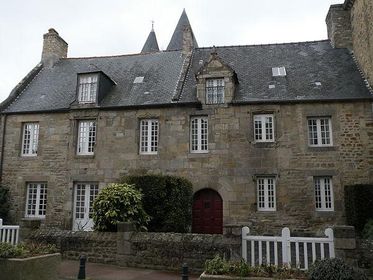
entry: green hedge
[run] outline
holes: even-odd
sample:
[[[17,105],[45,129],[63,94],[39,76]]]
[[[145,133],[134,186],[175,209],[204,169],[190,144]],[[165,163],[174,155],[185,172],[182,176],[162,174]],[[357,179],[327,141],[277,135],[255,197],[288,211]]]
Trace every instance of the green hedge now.
[[[133,186],[128,184],[109,184],[99,193],[93,204],[93,220],[95,225],[94,228],[99,231],[110,231],[114,232],[117,231],[117,224],[120,222],[132,222],[138,230],[145,229],[149,218],[142,206],[142,195],[140,191]]]
[[[345,206],[347,223],[355,227],[357,233],[361,233],[365,225],[369,219],[373,219],[373,185],[354,185],[350,186],[345,186]]]
[[[192,185],[189,181],[182,177],[162,175],[134,175],[134,176],[125,176],[122,181],[126,183],[133,184],[142,191],[143,195],[142,201],[144,209],[151,217],[147,230],[155,232],[188,232],[191,226],[192,198],[193,194]]]
[[[9,209],[9,196],[8,189],[5,187],[0,185],[0,218],[4,220],[4,222],[7,221]]]

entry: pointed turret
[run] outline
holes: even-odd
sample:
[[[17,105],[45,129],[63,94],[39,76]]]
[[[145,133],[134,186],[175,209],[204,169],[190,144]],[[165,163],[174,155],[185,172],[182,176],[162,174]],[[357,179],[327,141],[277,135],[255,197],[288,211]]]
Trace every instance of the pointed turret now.
[[[181,50],[186,47],[184,46],[195,48],[199,47],[195,38],[187,15],[185,9],[184,9],[181,15],[177,25],[175,29],[169,44],[167,48],[167,50]],[[190,40],[190,42],[186,42],[185,39]]]
[[[157,42],[156,35],[154,31],[154,27],[152,22],[152,27],[151,31],[148,36],[146,41],[141,51],[141,53],[156,52],[160,51],[159,50],[159,47]]]

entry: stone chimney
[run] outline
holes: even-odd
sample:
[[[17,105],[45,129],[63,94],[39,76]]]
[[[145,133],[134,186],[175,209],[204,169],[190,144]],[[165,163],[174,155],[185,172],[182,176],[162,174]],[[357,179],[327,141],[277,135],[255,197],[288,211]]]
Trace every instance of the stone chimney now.
[[[43,35],[43,47],[41,61],[42,62],[44,66],[51,67],[61,58],[67,58],[68,44],[61,38],[56,30],[52,28],[50,28],[47,33]]]
[[[331,5],[328,12],[326,19],[328,38],[330,39],[331,43],[334,48],[345,48],[352,49],[352,34],[350,16],[350,10],[344,8],[344,4],[339,4],[337,5]]]
[[[190,26],[185,26],[184,30],[183,31],[182,51],[182,52],[184,55],[189,53],[193,50],[194,46],[194,36]]]

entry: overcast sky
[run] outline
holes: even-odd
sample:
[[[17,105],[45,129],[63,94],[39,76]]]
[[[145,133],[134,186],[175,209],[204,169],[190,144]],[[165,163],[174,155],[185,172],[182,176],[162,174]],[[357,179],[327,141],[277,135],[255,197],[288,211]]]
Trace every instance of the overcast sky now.
[[[155,22],[155,30],[159,45],[162,50],[166,48],[184,7],[190,21],[199,46],[226,45],[241,45],[319,40],[327,38],[325,18],[330,5],[345,2],[341,0],[194,0],[65,0],[0,0],[0,101],[4,100],[13,88],[40,60],[42,48],[42,35],[52,27],[56,29],[64,40],[69,44],[68,57],[114,55],[140,52],[151,28],[151,20]]]

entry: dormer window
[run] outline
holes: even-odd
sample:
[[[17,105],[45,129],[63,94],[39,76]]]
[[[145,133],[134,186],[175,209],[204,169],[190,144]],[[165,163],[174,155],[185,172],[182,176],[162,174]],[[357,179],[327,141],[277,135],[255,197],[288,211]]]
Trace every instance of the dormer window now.
[[[272,70],[272,76],[275,77],[285,77],[286,75],[286,71],[285,67],[281,66],[283,67],[273,67]]]
[[[206,82],[206,104],[219,104],[224,103],[224,81],[223,77],[218,79],[207,79]]]
[[[98,74],[96,73],[94,74],[83,74],[79,75],[78,98],[78,102],[82,104],[87,103],[94,103],[96,102],[97,90],[98,78]]]

